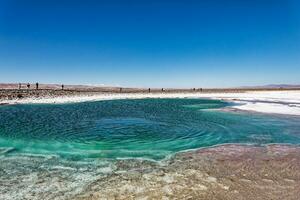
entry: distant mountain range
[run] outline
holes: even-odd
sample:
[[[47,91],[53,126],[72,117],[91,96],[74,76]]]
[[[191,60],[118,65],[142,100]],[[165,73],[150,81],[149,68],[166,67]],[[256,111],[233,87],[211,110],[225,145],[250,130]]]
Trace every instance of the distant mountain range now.
[[[300,84],[298,85],[294,84],[296,85],[290,84],[268,84],[270,85],[256,86],[245,86],[240,88],[271,88],[269,89],[274,88],[300,88]]]

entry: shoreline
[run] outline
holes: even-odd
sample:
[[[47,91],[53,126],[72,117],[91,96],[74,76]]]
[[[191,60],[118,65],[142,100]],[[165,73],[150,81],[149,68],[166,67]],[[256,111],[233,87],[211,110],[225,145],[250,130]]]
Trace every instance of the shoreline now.
[[[31,157],[24,156],[15,158],[11,157],[1,157],[2,161],[0,165],[4,172],[0,181],[0,194],[6,199],[21,199],[25,198],[32,199],[90,199],[135,199],[148,197],[149,199],[176,198],[184,199],[188,198],[205,199],[211,198],[234,199],[296,199],[300,191],[299,187],[300,181],[300,147],[286,144],[273,144],[265,146],[253,146],[237,144],[225,144],[184,152],[179,152],[161,163],[145,160],[133,159],[116,160],[112,163],[102,162],[88,163],[66,162],[54,157]],[[19,184],[14,184],[17,179]]]
[[[299,163],[300,159],[299,154],[300,148],[283,145],[273,145],[266,147],[252,147],[240,145],[223,145],[221,146],[188,152],[179,153],[170,159],[166,166],[152,166],[152,170],[146,167],[141,169],[138,167],[134,168],[130,173],[119,173],[113,174],[94,182],[85,190],[74,199],[80,199],[117,198],[132,199],[146,197],[157,199],[164,197],[173,198],[201,198],[205,199],[222,197],[224,199],[296,199],[299,192]],[[130,163],[125,162],[121,162],[117,164],[118,168],[132,168]],[[144,166],[151,166],[149,163]]]
[[[202,98],[222,100],[234,103],[230,108],[239,110],[273,114],[291,115],[300,116],[300,90],[282,90],[274,91],[255,91],[233,92],[184,92],[179,92],[173,93],[169,92],[163,93],[111,93],[113,92],[105,93],[95,93],[61,94],[57,96],[51,96],[47,95],[42,97],[36,96],[32,96],[24,98],[14,99],[0,99],[0,105],[25,104],[56,104],[75,103],[97,101],[121,99],[132,99],[155,98]]]

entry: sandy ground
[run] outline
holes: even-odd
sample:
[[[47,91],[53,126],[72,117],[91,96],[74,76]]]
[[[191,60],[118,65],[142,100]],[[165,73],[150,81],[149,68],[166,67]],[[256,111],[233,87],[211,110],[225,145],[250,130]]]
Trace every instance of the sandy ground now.
[[[218,93],[189,92],[183,93],[91,93],[87,94],[73,95],[47,97],[33,97],[17,99],[4,99],[0,100],[0,104],[13,104],[42,103],[71,103],[89,101],[111,100],[114,99],[128,99],[151,98],[205,98],[220,99],[236,103],[231,108],[237,109],[257,112],[278,114],[295,115],[300,115],[300,90],[290,90],[288,91],[252,91],[240,92],[232,93],[234,92]]]

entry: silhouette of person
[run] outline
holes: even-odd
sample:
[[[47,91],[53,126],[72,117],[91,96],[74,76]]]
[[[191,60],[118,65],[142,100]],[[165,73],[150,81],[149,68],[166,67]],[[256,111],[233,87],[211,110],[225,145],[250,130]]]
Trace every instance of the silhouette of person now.
[[[27,85],[27,89],[30,89],[30,84],[28,83]]]
[[[64,84],[61,85],[62,89],[63,91],[64,89]]]
[[[149,88],[148,90],[150,94],[151,89]]]
[[[38,90],[39,84],[40,83],[36,82],[36,90]]]

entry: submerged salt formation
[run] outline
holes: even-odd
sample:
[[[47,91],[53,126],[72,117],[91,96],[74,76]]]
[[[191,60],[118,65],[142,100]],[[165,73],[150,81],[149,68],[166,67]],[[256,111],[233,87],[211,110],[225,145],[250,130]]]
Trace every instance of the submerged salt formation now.
[[[19,157],[1,156],[0,169],[0,192],[2,199],[30,199],[34,200],[43,199],[149,199],[250,199],[279,199],[296,200],[300,191],[300,147],[281,145],[271,145],[264,147],[237,145],[225,145],[210,148],[178,153],[171,158],[159,162],[135,159],[113,160],[94,159],[93,161],[80,162],[64,161],[55,157],[25,156]]]
[[[298,199],[300,191],[300,148],[296,147],[276,145],[265,147],[242,146],[236,145],[226,145],[217,147],[182,153],[178,154],[168,161],[166,166],[157,165],[153,167],[149,166],[145,168],[134,167],[129,171],[113,174],[95,181],[90,185],[79,195],[75,199],[229,199],[280,199],[294,200]],[[128,161],[124,161],[118,164],[120,168],[124,167],[128,169],[127,165],[131,165]]]

